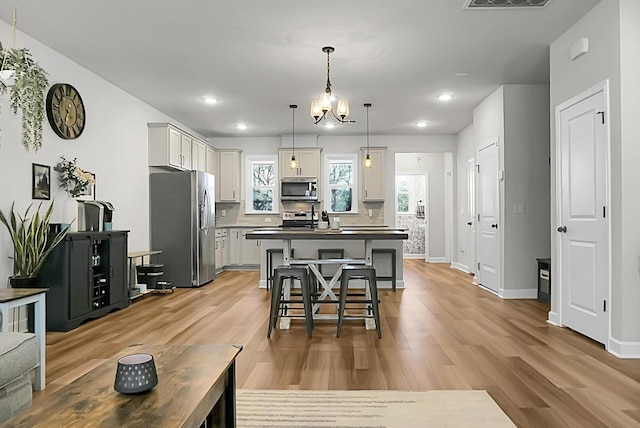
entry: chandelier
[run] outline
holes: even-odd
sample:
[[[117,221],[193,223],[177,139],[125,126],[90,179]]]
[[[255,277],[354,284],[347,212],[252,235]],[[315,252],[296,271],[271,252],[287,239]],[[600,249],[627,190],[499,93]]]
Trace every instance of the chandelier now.
[[[347,99],[339,99],[335,111],[332,106],[332,102],[334,98],[332,95],[332,88],[330,80],[330,62],[329,58],[330,54],[336,50],[332,47],[328,46],[321,49],[327,54],[327,78],[325,91],[321,94],[320,98],[311,102],[310,115],[314,118],[316,126],[321,120],[326,119],[328,112],[331,112],[335,119],[342,123],[353,123],[353,120],[345,120],[349,114],[349,103]]]

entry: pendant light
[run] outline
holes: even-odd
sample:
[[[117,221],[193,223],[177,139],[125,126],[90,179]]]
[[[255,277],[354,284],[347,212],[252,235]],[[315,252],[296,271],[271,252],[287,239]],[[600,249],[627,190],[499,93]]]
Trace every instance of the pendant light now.
[[[295,110],[297,107],[297,105],[289,105],[289,106],[292,111],[292,153],[291,158],[289,164],[290,169],[296,169],[300,166],[295,156]]]
[[[363,165],[365,168],[370,168],[373,166],[373,162],[371,158],[370,159],[369,148],[369,108],[373,105],[370,103],[365,103],[364,106],[366,109],[366,145],[367,149],[366,156],[364,160]]]

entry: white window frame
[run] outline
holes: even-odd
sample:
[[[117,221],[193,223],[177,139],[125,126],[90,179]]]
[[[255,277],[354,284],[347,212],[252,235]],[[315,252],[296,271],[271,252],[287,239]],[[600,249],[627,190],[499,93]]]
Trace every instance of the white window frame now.
[[[279,213],[279,187],[278,164],[278,160],[276,155],[248,155],[246,159],[245,169],[246,173],[245,182],[245,214],[257,214],[270,215]],[[275,177],[274,178],[274,185],[263,187],[265,188],[273,190],[273,209],[269,211],[257,211],[253,209],[253,192],[254,188],[253,183],[253,167],[255,163],[272,163],[273,165]]]
[[[358,153],[348,153],[346,154],[325,154],[323,165],[324,163],[323,191],[324,209],[329,213],[337,215],[346,214],[344,215],[354,214],[358,214],[359,200],[359,168]],[[335,212],[331,211],[331,187],[329,183],[330,173],[330,167],[332,162],[337,162],[339,161],[346,162],[351,162],[353,170],[352,195],[352,202],[351,211],[345,212]]]

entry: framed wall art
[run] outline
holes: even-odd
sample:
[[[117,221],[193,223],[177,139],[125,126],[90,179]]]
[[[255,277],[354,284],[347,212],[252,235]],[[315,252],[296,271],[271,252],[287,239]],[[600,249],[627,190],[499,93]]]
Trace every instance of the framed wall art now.
[[[50,186],[51,182],[50,177],[50,166],[40,164],[32,163],[32,199],[49,200],[50,198]]]

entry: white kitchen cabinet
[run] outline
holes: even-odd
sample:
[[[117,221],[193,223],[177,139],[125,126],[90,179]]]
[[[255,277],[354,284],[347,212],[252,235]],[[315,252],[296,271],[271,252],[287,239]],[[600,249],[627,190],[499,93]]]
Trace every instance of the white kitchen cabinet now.
[[[218,150],[219,164],[217,186],[219,198],[215,199],[220,202],[240,202],[241,164],[241,150]]]
[[[252,239],[247,241],[246,236],[246,232],[253,230],[250,228],[229,228],[229,265],[234,265],[238,266],[247,265],[259,265],[260,241]]]
[[[148,123],[148,144],[149,166],[164,167],[168,167],[181,170],[190,170],[192,166],[191,161],[192,140],[190,136],[186,134],[176,127],[167,123]]]
[[[196,139],[192,139],[192,169],[194,170],[206,172],[207,170],[207,149],[208,145]]]
[[[299,164],[299,167],[295,169],[291,169],[289,165],[292,153],[292,149],[280,148],[279,151],[279,170],[280,178],[293,177],[314,177],[320,180],[321,162],[321,154],[322,148],[318,147],[310,147],[308,148],[298,148],[293,151]]]
[[[216,229],[215,232],[215,257],[214,255],[216,273],[223,269],[222,250],[222,232],[220,229]]]
[[[216,178],[216,183],[218,178],[218,171],[218,154],[216,150],[210,146],[206,145],[206,171],[210,174],[214,175]]]
[[[229,247],[228,230],[229,229],[226,228],[222,229],[221,242],[221,247],[222,245],[221,252],[222,262],[221,266],[223,267],[229,265]]]
[[[363,172],[362,189],[362,200],[366,202],[374,202],[385,201],[384,159],[386,154],[386,147],[370,147],[368,151],[371,159],[373,163],[371,168],[367,168],[361,167]],[[361,148],[362,158],[363,162],[367,153],[367,148]]]
[[[253,229],[242,229],[241,234],[242,260],[242,265],[259,265],[260,261],[260,240],[252,239],[246,239],[246,233]]]
[[[229,228],[228,241],[229,239],[229,265],[240,265],[242,261],[241,257],[242,253],[241,239],[242,239],[241,229],[237,228]]]

